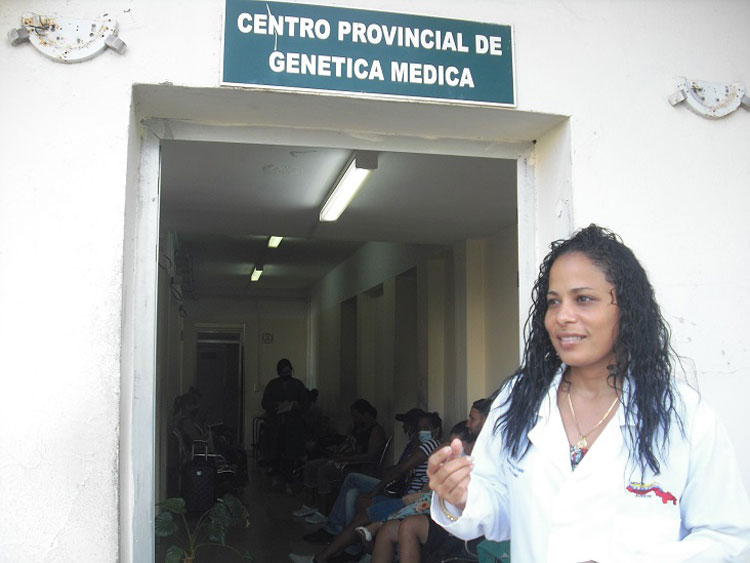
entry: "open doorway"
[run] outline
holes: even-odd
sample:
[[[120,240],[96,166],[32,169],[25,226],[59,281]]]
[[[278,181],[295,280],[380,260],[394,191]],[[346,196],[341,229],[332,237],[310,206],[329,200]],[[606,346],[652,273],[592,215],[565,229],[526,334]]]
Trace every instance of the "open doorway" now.
[[[319,403],[332,434],[346,434],[349,421],[346,405],[361,397],[375,405],[385,430],[395,440],[387,456],[395,458],[407,442],[393,416],[416,406],[439,412],[448,426],[463,418],[468,403],[491,392],[517,361],[517,162],[508,159],[386,151],[377,152],[378,167],[336,223],[321,223],[317,215],[325,196],[353,152],[345,148],[180,141],[161,142],[161,239],[173,242],[162,250],[162,261],[175,267],[162,272],[172,287],[166,299],[180,299],[184,339],[182,357],[157,363],[183,365],[181,373],[160,371],[158,390],[198,388],[206,422],[231,421],[240,446],[250,453],[258,450],[248,437],[254,420],[264,415],[260,400],[280,357],[291,359],[297,378],[320,391]],[[444,346],[433,346],[427,335],[440,333]],[[442,300],[428,300],[429,291],[442,291]],[[155,439],[160,450],[160,435],[169,435],[169,428],[160,428]],[[270,247],[270,236],[283,237],[279,246]],[[439,275],[430,266],[437,261],[444,265]],[[250,273],[259,268],[264,273],[254,282]],[[440,393],[429,394],[429,386],[440,387]],[[162,380],[179,377],[180,385]],[[158,406],[170,401],[157,397]],[[159,307],[178,307],[164,302]]]
[[[507,228],[516,236],[512,254],[520,268],[519,278],[524,286],[529,278],[526,259],[518,260],[518,249],[534,248],[536,233],[533,212],[534,169],[530,168],[531,141],[538,134],[561,122],[559,118],[529,117],[527,131],[519,136],[518,122],[504,133],[491,133],[492,125],[511,113],[493,113],[491,110],[396,104],[376,101],[338,100],[330,106],[325,98],[308,98],[298,105],[288,105],[290,98],[267,94],[271,97],[270,105],[259,104],[264,115],[253,116],[246,107],[232,115],[235,122],[264,123],[270,118],[278,121],[272,130],[264,126],[249,126],[246,130],[185,122],[174,117],[179,114],[205,119],[205,93],[199,94],[200,106],[182,103],[193,94],[183,91],[161,108],[159,100],[167,100],[158,92],[151,98],[150,87],[138,87],[139,93],[148,102],[137,107],[148,116],[171,115],[170,120],[146,119],[148,131],[140,145],[140,179],[130,202],[128,228],[134,233],[134,244],[126,249],[126,269],[133,265],[134,277],[127,281],[134,286],[133,299],[126,304],[126,329],[141,321],[141,326],[148,327],[149,310],[155,314],[155,296],[148,281],[156,279],[156,265],[149,265],[148,248],[157,238],[159,199],[148,194],[157,194],[160,179],[160,151],[163,151],[167,139],[191,142],[211,138],[212,142],[340,149],[379,148],[379,152],[422,154],[425,143],[420,137],[430,132],[429,155],[509,160],[517,174],[512,191],[524,196],[516,202],[512,213],[523,220]],[[486,284],[489,275],[478,258],[498,250],[486,240],[464,238],[464,246],[443,245],[453,251],[432,254],[420,270],[431,273],[427,291],[419,291],[417,309],[430,314],[420,314],[418,341],[440,342],[440,335],[424,327],[459,327],[465,337],[465,327],[475,319],[466,317],[466,311],[474,310],[465,298]],[[153,459],[137,446],[143,435],[137,430],[155,419],[141,398],[153,397],[153,380],[144,387],[141,379],[123,378],[123,560],[128,560],[130,552],[142,553],[145,561],[154,551],[142,548],[148,543],[155,490],[143,485],[153,473]],[[447,336],[443,330],[444,355],[422,355],[417,359],[421,369],[427,369],[428,397],[435,397],[455,413],[465,408],[467,389],[467,358],[474,350],[454,334]],[[312,382],[330,373],[338,381],[342,375],[331,367],[339,364],[342,351],[337,350],[334,357],[319,348],[329,336],[327,328],[338,327],[330,332],[338,334],[342,326],[340,317],[331,315],[327,299],[331,291],[309,302],[307,359]],[[123,364],[126,375],[133,368],[148,373],[153,369],[154,347],[134,346],[135,354],[125,354]],[[425,303],[445,302],[445,297],[463,291],[462,303],[453,303],[441,311],[425,309]],[[343,144],[340,130],[388,130],[388,135],[356,134]],[[244,99],[244,93],[219,92],[224,113],[233,99]],[[124,350],[132,342],[148,341],[148,332],[127,332],[131,340],[124,339]],[[369,284],[367,272],[348,300],[377,284]],[[441,394],[433,394],[434,373],[443,372]],[[346,111],[346,106],[364,105],[370,117]],[[357,324],[370,322],[357,299]],[[262,381],[252,380],[244,388],[260,392]],[[373,256],[378,256],[378,244],[399,244],[392,241],[378,243],[366,250]],[[247,338],[247,351],[261,343],[253,338]],[[414,265],[410,264],[394,273],[394,279]],[[512,129],[511,137],[528,140],[502,141]],[[385,285],[385,303],[394,298]],[[308,120],[308,127],[302,131],[295,124]],[[423,289],[424,277],[418,277],[416,286]],[[456,275],[457,267],[473,276]],[[258,103],[266,94],[254,94]],[[490,362],[482,357],[477,365]],[[393,346],[385,352],[393,356]]]

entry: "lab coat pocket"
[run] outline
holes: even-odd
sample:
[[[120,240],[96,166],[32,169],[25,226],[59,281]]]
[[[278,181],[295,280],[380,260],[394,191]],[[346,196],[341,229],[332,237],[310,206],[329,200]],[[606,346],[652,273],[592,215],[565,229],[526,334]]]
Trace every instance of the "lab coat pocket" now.
[[[613,544],[621,546],[621,552],[642,553],[662,543],[679,540],[680,526],[680,507],[676,495],[658,483],[631,482],[626,488],[618,506],[613,533]]]

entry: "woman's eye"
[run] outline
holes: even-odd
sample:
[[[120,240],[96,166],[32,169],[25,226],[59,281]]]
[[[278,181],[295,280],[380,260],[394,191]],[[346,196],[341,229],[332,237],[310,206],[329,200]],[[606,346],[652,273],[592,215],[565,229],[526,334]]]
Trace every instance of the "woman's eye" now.
[[[585,295],[580,295],[578,296],[577,297],[577,301],[580,303],[590,302],[594,300],[590,297]]]
[[[550,307],[558,304],[559,302],[559,300],[555,298],[548,298],[547,302],[547,306]]]

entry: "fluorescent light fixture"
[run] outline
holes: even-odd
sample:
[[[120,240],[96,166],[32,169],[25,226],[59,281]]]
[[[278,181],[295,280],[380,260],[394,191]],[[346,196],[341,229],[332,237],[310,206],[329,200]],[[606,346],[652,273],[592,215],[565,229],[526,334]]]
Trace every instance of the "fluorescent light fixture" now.
[[[356,165],[356,158],[353,157],[348,163],[345,170],[338,180],[329,194],[320,212],[319,219],[324,222],[336,221],[353,199],[372,169],[367,168],[358,168]]]
[[[255,282],[259,280],[263,271],[263,267],[261,266],[255,266],[252,272],[251,277],[251,281]]]
[[[278,236],[270,236],[268,240],[268,244],[267,244],[269,248],[277,248],[280,244],[283,238],[284,237]]]

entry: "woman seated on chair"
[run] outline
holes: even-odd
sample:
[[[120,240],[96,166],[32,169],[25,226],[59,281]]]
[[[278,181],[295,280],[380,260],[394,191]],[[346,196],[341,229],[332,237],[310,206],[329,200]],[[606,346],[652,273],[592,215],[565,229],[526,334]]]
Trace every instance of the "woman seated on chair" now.
[[[346,440],[333,450],[330,458],[309,460],[303,467],[303,478],[309,504],[305,504],[293,513],[294,517],[308,516],[318,511],[324,513],[328,512],[333,483],[342,479],[345,471],[356,470],[366,474],[374,474],[387,441],[384,429],[377,421],[377,410],[366,399],[358,399],[351,405],[350,412],[353,424],[351,433]]]
[[[223,468],[235,474],[235,485],[239,486],[247,482],[247,456],[245,451],[234,442],[232,430],[223,424],[210,426],[203,425],[200,408],[202,393],[196,388],[191,386],[188,392],[176,398],[174,404],[173,421],[174,429],[179,435],[186,455],[205,457],[206,461],[209,457],[219,457]]]
[[[373,548],[371,563],[392,563],[395,557],[396,547],[398,545],[400,563],[419,563],[423,548],[431,552],[446,547],[446,543],[453,543],[457,546],[463,545],[463,541],[452,536],[438,526],[433,531],[429,514],[432,493],[425,484],[424,491],[404,498],[404,502],[411,502],[402,509],[390,514],[384,520],[374,521],[369,526],[357,528],[357,532],[366,549]],[[452,428],[449,443],[456,439],[461,440],[466,455],[470,455],[475,437],[470,431],[466,421],[461,421]]]
[[[173,426],[180,434],[185,443],[186,449],[191,449],[193,442],[197,440],[208,441],[208,428],[199,421],[200,415],[200,403],[202,395],[200,391],[196,388],[191,386],[187,392],[177,397],[174,402],[173,419]]]
[[[400,463],[386,471],[381,480],[369,485],[369,489],[357,498],[356,507],[357,511],[342,531],[334,536],[330,530],[321,529],[304,537],[309,541],[324,540],[323,536],[331,536],[330,544],[314,556],[290,554],[289,558],[294,563],[322,563],[328,561],[356,541],[357,537],[356,528],[385,517],[380,515],[383,510],[386,515],[405,506],[402,495],[421,491],[427,481],[426,471],[428,456],[439,446],[442,421],[437,413],[425,413],[418,409],[411,409],[422,413],[414,427],[408,426],[406,420],[411,412],[398,416],[404,419],[405,429],[409,430],[413,442],[420,445],[412,450],[408,457]],[[398,496],[394,498],[382,494],[391,482],[409,474],[405,490]],[[333,511],[327,526],[331,526],[334,516]],[[347,480],[359,474],[348,475]]]

